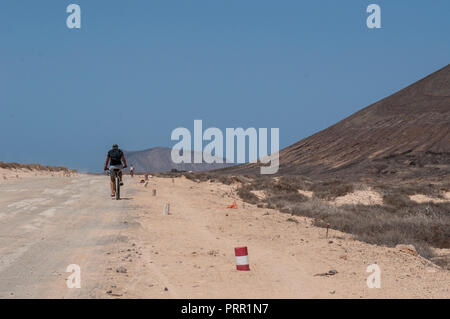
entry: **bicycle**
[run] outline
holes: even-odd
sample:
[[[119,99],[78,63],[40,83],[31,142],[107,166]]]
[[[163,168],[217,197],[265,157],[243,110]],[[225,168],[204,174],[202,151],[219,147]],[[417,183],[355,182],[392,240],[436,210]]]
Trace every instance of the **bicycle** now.
[[[120,169],[113,169],[111,170],[107,170],[108,175],[114,177],[114,186],[115,196],[116,200],[120,200],[120,179],[119,175]],[[114,175],[111,175],[112,174]]]

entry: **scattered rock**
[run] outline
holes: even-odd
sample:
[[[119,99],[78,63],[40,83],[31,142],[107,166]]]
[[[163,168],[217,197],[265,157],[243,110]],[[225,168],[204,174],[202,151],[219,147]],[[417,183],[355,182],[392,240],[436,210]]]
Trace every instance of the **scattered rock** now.
[[[219,252],[215,250],[211,250],[207,252],[207,254],[215,257]]]
[[[119,273],[127,273],[127,269],[125,267],[121,266],[117,268],[116,267],[116,272]]]
[[[329,270],[328,272],[324,273],[315,274],[314,276],[330,276],[334,275],[338,273],[337,270],[333,269]]]
[[[337,270],[333,269],[329,270],[328,274],[331,275],[333,275],[337,274]]]
[[[166,287],[165,286],[164,291],[168,291],[168,288]]]
[[[412,245],[405,245],[399,244],[401,245],[397,245],[395,248],[400,251],[414,256],[418,256],[418,254],[414,246]]]

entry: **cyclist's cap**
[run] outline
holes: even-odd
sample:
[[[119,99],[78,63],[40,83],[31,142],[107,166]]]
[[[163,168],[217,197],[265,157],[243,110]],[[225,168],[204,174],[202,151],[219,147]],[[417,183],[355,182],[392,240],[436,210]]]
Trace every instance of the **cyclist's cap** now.
[[[117,143],[116,145],[115,143],[112,147],[113,149],[117,149],[118,147]]]

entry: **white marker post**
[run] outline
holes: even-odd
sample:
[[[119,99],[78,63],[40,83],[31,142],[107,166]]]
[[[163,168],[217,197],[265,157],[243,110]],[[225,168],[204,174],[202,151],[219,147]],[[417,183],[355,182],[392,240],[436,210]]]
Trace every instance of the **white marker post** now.
[[[170,204],[168,203],[166,203],[163,210],[163,215],[168,215],[170,214],[169,210],[170,212]]]

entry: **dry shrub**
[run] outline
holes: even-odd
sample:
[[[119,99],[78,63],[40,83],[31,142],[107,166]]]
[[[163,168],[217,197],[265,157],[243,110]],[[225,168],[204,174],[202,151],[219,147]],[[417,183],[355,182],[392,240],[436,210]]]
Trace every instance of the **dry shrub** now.
[[[435,257],[433,257],[431,258],[432,262],[441,267],[445,269],[450,270],[450,257],[448,254],[447,256]]]
[[[383,194],[383,205],[368,206],[360,205],[347,205],[338,207],[325,201],[353,192],[355,188],[365,187],[363,185],[344,183],[337,180],[313,183],[304,178],[295,176],[285,176],[277,178],[269,177],[258,177],[252,178],[240,176],[216,176],[204,173],[191,176],[192,179],[199,180],[213,179],[224,183],[231,183],[237,181],[241,184],[237,191],[238,195],[246,202],[262,207],[275,209],[294,215],[311,217],[315,226],[325,227],[328,222],[331,228],[354,235],[356,239],[372,244],[394,247],[399,244],[413,244],[421,256],[429,259],[434,257],[432,247],[443,248],[450,248],[450,203],[431,203],[419,204],[410,200],[408,196],[416,193],[434,195],[442,191],[447,186],[439,185],[419,185],[407,184],[399,186],[393,186],[377,185],[373,187]],[[310,198],[298,193],[299,189],[313,191],[315,196]],[[255,190],[264,191],[266,198],[260,199],[251,192]]]
[[[341,181],[333,180],[335,181],[328,181],[315,183],[310,186],[309,190],[314,192],[314,196],[321,199],[328,200],[332,200],[337,197],[344,196],[349,193],[353,192],[354,188],[352,184],[345,183]]]
[[[374,188],[378,191],[386,195],[402,197],[402,201],[405,201],[405,198],[409,198],[409,196],[417,194],[422,194],[427,196],[434,197],[443,198],[443,192],[450,190],[450,183],[443,183],[442,185],[432,184],[422,184],[418,183],[414,184],[410,183],[400,185],[396,186],[388,185],[375,185]]]
[[[66,167],[60,166],[46,166],[39,164],[28,164],[12,163],[8,163],[0,161],[0,168],[11,169],[20,169],[37,170],[42,171],[61,172],[59,171],[68,172],[76,172],[76,170],[71,170]]]
[[[264,185],[267,196],[264,201],[267,208],[275,208],[286,213],[313,218],[316,226],[324,227],[330,222],[331,228],[355,235],[356,239],[369,243],[393,247],[399,244],[411,244],[415,246],[419,254],[428,259],[435,256],[431,247],[450,248],[450,203],[433,203],[419,204],[411,201],[407,195],[412,189],[403,190],[399,189],[390,193],[384,194],[384,205],[369,206],[359,205],[347,205],[339,207],[328,203],[320,198],[329,199],[333,197],[342,196],[354,189],[353,185],[343,184],[334,182],[330,183],[305,184],[301,187],[297,184],[291,188],[285,179],[283,183],[275,184],[260,183],[259,186]],[[295,192],[299,188],[316,191],[315,196],[311,199]],[[246,188],[256,188],[252,185],[245,185]],[[330,189],[326,190],[326,185],[330,185]]]
[[[383,204],[388,208],[396,210],[399,208],[406,208],[415,205],[415,201],[414,203],[406,194],[401,194],[403,193],[395,192],[397,193],[392,193],[384,194],[383,199]]]
[[[183,173],[184,176],[188,179],[197,182],[211,181],[212,182],[219,182],[228,185],[235,183],[243,183],[247,182],[252,179],[244,176],[225,175],[221,175],[213,173],[203,172],[193,172],[191,173]]]
[[[247,188],[240,187],[237,191],[238,196],[243,200],[246,202],[253,204],[258,204],[260,199]]]
[[[281,209],[307,201],[308,199],[307,197],[301,194],[297,193],[289,193],[287,194],[278,194],[272,195],[267,196],[264,200],[268,207],[274,208]]]

